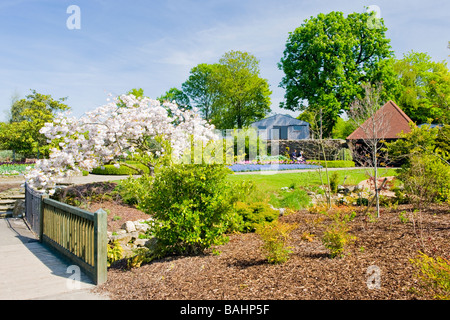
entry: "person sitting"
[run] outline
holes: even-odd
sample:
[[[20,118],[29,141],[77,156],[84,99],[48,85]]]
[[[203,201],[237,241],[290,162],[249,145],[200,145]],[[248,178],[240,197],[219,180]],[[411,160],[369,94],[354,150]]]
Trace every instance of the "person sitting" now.
[[[304,153],[300,150],[297,154],[296,156],[296,160],[302,162],[306,161],[305,160],[303,154]]]
[[[297,150],[294,150],[290,155],[290,157],[292,161],[296,161],[297,157]]]

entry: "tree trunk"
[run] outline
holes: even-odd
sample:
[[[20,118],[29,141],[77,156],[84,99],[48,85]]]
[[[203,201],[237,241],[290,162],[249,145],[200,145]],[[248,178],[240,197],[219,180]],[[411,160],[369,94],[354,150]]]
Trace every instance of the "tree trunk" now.
[[[379,198],[378,178],[377,158],[377,144],[376,141],[373,150],[373,154],[374,174],[374,184],[375,188],[376,204],[376,211],[378,219],[380,217]]]

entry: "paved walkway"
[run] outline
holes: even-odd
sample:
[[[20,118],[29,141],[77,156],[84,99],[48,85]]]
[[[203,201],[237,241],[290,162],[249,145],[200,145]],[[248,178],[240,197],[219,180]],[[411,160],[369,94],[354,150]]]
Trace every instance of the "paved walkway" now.
[[[78,281],[72,280],[76,274],[69,266],[73,264],[57,256],[44,245],[39,243],[22,219],[7,218],[0,220],[0,300],[104,300],[109,298],[90,292],[95,286],[85,274],[81,273]]]

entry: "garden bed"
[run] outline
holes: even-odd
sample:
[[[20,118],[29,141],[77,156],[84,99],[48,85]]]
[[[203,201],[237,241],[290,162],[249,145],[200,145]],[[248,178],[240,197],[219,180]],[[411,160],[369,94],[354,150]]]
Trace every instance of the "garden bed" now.
[[[292,242],[293,252],[286,263],[277,265],[268,264],[260,248],[262,243],[258,235],[253,233],[239,234],[231,234],[229,243],[217,247],[203,255],[193,256],[176,256],[154,261],[139,268],[127,269],[125,263],[118,262],[108,270],[108,281],[96,289],[100,292],[106,293],[113,299],[148,299],[155,300],[190,299],[215,300],[242,299],[329,300],[333,299],[355,300],[392,300],[433,299],[430,294],[417,293],[418,281],[414,275],[415,269],[409,260],[416,257],[420,250],[431,256],[441,256],[448,259],[450,251],[450,213],[448,205],[434,205],[426,210],[421,216],[412,216],[412,208],[408,205],[401,205],[396,208],[382,209],[381,218],[377,220],[358,211],[356,218],[349,223],[350,233],[356,236],[356,240],[350,245],[344,257],[331,259],[320,239],[326,227],[331,222],[324,215],[303,210],[280,218],[284,222],[300,224],[292,233]],[[367,269],[374,265],[381,269],[380,289],[369,289],[367,283]],[[304,232],[314,234],[308,240]],[[404,217],[409,217],[408,221],[399,218],[403,212]]]

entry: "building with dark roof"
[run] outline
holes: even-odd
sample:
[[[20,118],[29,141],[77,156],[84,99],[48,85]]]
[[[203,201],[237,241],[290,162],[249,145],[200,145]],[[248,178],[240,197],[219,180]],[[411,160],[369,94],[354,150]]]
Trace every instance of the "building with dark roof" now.
[[[310,125],[309,123],[295,118],[289,115],[283,114],[277,114],[264,119],[260,120],[251,124],[251,126],[255,128],[259,131],[266,130],[267,135],[266,136],[268,140],[277,138],[278,133],[278,139],[283,140],[293,140],[310,139]]]
[[[403,163],[400,161],[394,161],[388,157],[387,153],[382,152],[383,141],[389,142],[400,138],[399,134],[412,132],[409,123],[413,121],[392,101],[388,101],[385,105],[378,110],[374,115],[375,123],[380,122],[376,125],[373,125],[372,116],[368,119],[359,127],[347,137],[347,143],[349,148],[353,150],[353,158],[357,165],[364,166],[371,166],[371,148],[366,142],[370,141],[377,142],[379,150],[378,164],[382,166],[387,165],[394,166],[398,166]]]
[[[377,137],[385,140],[389,140],[398,139],[401,132],[407,133],[411,131],[409,124],[412,120],[392,101],[389,101],[374,114],[375,119],[379,118],[383,119],[383,126],[377,126],[377,132],[371,137],[367,137],[366,133],[371,125],[371,117],[363,123],[363,124],[347,137],[347,140],[354,140],[369,139],[373,137]]]

